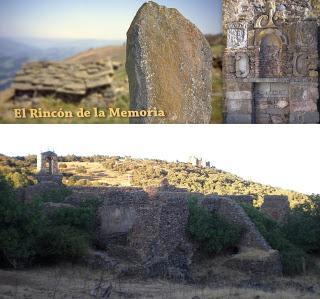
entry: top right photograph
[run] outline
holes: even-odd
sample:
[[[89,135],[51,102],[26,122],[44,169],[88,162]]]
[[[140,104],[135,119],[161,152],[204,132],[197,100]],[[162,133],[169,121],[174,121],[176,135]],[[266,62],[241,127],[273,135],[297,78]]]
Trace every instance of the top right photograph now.
[[[223,57],[224,107],[224,123],[231,124],[318,124],[320,119],[319,86],[320,15],[320,2],[316,0],[223,0],[223,29],[227,42]]]

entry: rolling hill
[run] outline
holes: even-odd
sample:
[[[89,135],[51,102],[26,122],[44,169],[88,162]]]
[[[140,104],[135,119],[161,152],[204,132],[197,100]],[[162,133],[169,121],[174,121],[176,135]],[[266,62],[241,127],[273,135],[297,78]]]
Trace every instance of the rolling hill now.
[[[81,157],[73,155],[59,158],[60,163],[59,167],[64,176],[64,183],[68,185],[87,186],[134,186],[139,187],[158,186],[166,173],[170,184],[180,188],[185,188],[193,192],[198,192],[206,194],[227,195],[254,195],[256,198],[256,205],[262,204],[263,195],[288,195],[292,207],[308,200],[308,196],[297,192],[246,180],[234,174],[223,171],[214,167],[208,168],[195,167],[187,163],[177,162],[175,163],[157,160],[139,159],[116,157],[101,156]],[[15,183],[16,186],[22,186],[35,183],[34,173],[36,169],[36,156],[12,158],[0,154],[0,173],[4,174]]]

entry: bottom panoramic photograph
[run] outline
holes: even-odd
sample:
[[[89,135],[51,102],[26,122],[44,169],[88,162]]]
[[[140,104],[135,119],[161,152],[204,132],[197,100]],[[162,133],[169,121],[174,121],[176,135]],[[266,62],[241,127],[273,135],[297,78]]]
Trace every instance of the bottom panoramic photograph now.
[[[193,299],[212,298],[320,298],[320,198],[320,189],[314,170],[319,169],[319,157],[313,136],[307,137],[304,130],[285,128],[286,137],[278,126],[273,130],[233,128],[186,129],[182,127],[166,129],[115,127],[54,127],[43,126],[27,127],[3,126],[0,161],[0,298],[188,298]],[[302,141],[292,146],[292,136]],[[312,140],[314,144],[307,149],[306,144]],[[158,130],[165,137],[160,140]],[[273,142],[263,143],[271,137]]]

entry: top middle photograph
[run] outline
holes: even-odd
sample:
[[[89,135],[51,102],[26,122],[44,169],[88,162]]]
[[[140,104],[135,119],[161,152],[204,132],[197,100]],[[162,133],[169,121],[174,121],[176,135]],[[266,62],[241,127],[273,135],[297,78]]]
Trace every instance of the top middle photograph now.
[[[112,1],[56,0],[3,0],[0,4],[0,123],[25,124],[211,124],[319,124],[319,40],[320,8],[317,1],[273,0],[164,0],[154,1],[126,0]]]

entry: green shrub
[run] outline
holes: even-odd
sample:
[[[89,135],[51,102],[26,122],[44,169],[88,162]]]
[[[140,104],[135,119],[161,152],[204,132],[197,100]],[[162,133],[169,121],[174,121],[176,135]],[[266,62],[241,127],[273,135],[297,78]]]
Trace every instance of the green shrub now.
[[[14,173],[9,173],[6,177],[7,179],[11,181],[14,187],[17,188],[24,187],[29,185],[33,183],[32,182],[28,177],[27,174],[25,174],[17,172],[12,172]]]
[[[280,225],[275,221],[267,215],[261,212],[257,209],[251,206],[244,204],[241,205],[245,210],[248,215],[255,224],[260,232],[273,249],[278,250],[280,253],[284,273],[289,275],[298,274],[303,272],[308,261],[308,257],[305,251],[291,243],[287,238],[285,233]]]
[[[288,218],[288,220],[285,224],[283,228],[286,235],[289,240],[294,244],[309,253],[316,253],[320,252],[320,195],[312,195],[309,202],[298,206],[294,209],[293,209]]]
[[[66,260],[75,259],[85,255],[88,251],[89,239],[89,235],[82,230],[77,229],[72,226],[68,225],[47,225],[42,231],[39,237],[38,244],[39,258],[45,262],[52,261]]]
[[[14,190],[11,184],[0,174],[0,259],[4,264],[15,268],[21,265],[29,264],[34,259],[37,254],[37,237],[41,228],[43,217],[39,206],[37,203],[29,204],[25,204],[15,199],[14,194]]]
[[[61,188],[56,190],[51,190],[44,193],[39,196],[38,195],[35,199],[42,202],[62,203],[65,201],[66,197],[70,195],[71,193],[71,191],[69,189],[65,188]]]
[[[55,261],[67,259],[74,259],[82,256],[87,252],[94,226],[94,213],[100,202],[94,199],[91,203],[84,201],[80,207],[70,208],[63,208],[44,212],[42,205],[43,203],[51,200],[55,202],[64,201],[65,191],[59,192],[48,193],[42,198],[37,198],[31,203],[25,203],[15,199],[13,186],[4,177],[0,175],[0,266],[8,266],[16,268],[23,266],[30,265],[37,261]]]
[[[194,240],[200,243],[202,250],[209,254],[219,253],[232,247],[236,246],[240,239],[243,231],[243,229],[229,223],[224,219],[214,213],[210,212],[204,208],[198,205],[198,201],[195,199],[189,200],[189,218],[188,225],[187,229],[191,236]]]
[[[53,211],[49,214],[48,218],[48,222],[51,227],[57,226],[67,226],[75,228],[85,232],[92,232],[93,214],[93,210],[89,208],[61,208]]]

